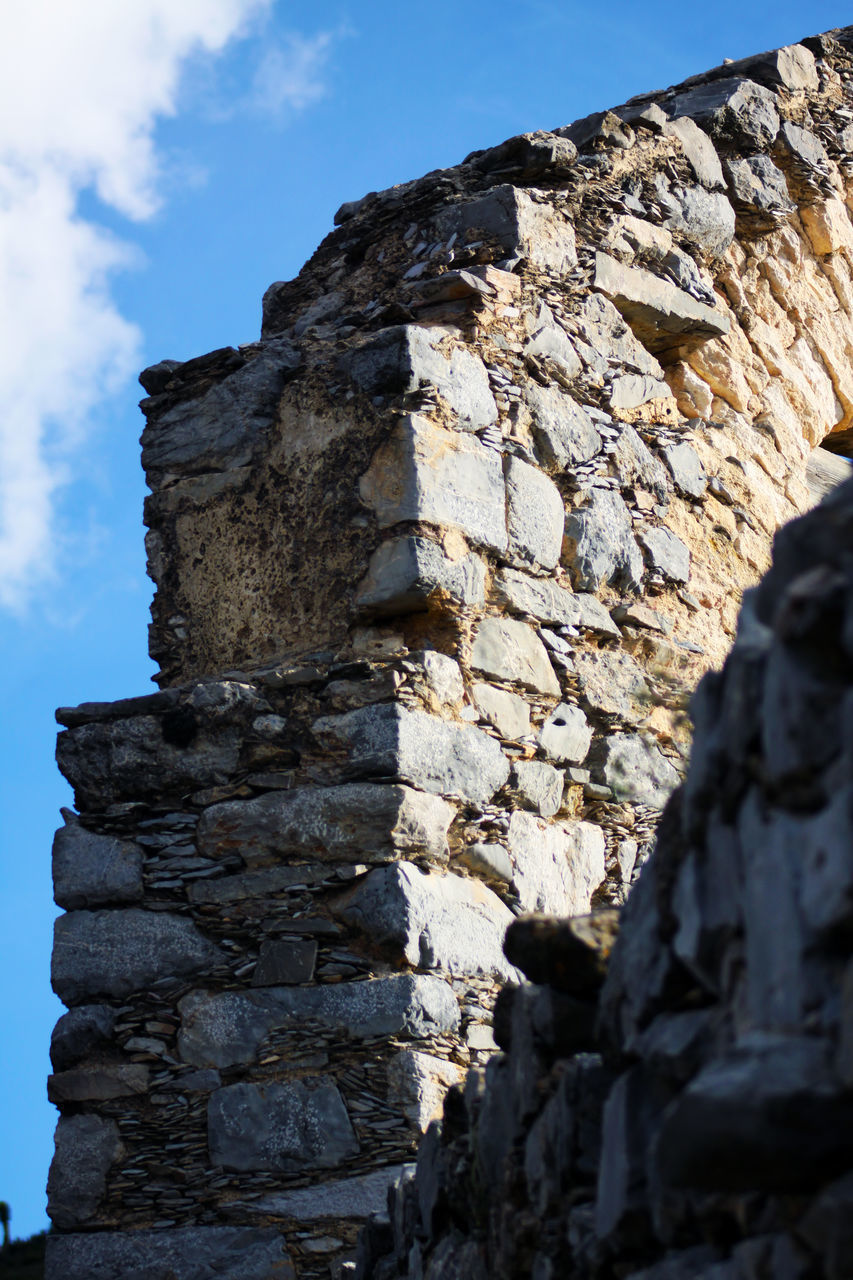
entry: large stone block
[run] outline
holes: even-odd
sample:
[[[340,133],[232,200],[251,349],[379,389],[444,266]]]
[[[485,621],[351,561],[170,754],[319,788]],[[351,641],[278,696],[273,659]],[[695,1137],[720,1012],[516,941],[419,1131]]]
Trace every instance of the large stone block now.
[[[251,461],[276,418],[283,385],[301,363],[300,351],[288,340],[280,338],[259,344],[245,353],[225,349],[175,367],[164,393],[144,403],[148,420],[142,435],[142,463],[154,488],[170,477],[239,468]]]
[[[117,910],[71,912],[58,918],[55,925],[51,977],[54,991],[68,1006],[103,997],[121,997],[145,988],[157,979],[187,976],[212,967],[223,959],[223,953],[186,918],[162,912],[149,912],[136,907]]]
[[[650,737],[637,734],[618,733],[602,739],[602,774],[605,784],[609,786],[618,800],[647,805],[661,810],[669,796],[679,783],[679,774],[667,758],[663,755]]]
[[[440,861],[447,859],[446,833],[455,813],[455,807],[438,797],[395,784],[382,786],[365,783],[353,783],[340,786],[305,788],[270,793],[245,801],[229,801],[206,809],[198,826],[198,849],[205,856],[218,858],[238,851],[249,867],[274,855],[293,854],[316,859],[382,861],[408,853],[418,853]]]
[[[780,125],[775,96],[769,89],[743,77],[733,76],[690,88],[676,95],[672,106],[673,116],[688,116],[705,128],[712,136],[732,141],[751,150],[765,148],[773,143]]]
[[[361,708],[343,715],[322,718],[313,724],[313,734],[324,747],[345,748],[348,753],[347,769],[358,775],[400,778],[425,791],[485,803],[506,780],[509,773],[509,764],[493,738],[472,726],[443,720],[423,712],[389,704]]]
[[[691,166],[697,179],[702,185],[711,189],[724,187],[724,178],[721,162],[714,146],[709,137],[693,120],[685,115],[666,122],[662,130],[664,135],[677,138],[687,159]]]
[[[727,160],[726,171],[734,205],[738,212],[760,222],[765,222],[772,227],[779,221],[793,214],[796,206],[789,196],[785,176],[765,154]]]
[[[564,527],[564,509],[562,496],[554,483],[537,468],[517,458],[511,457],[507,459],[505,475],[506,482],[508,557],[517,563],[553,569],[559,561]]]
[[[115,1010],[107,1004],[81,1005],[61,1015],[51,1035],[50,1050],[51,1063],[55,1071],[62,1071],[73,1065],[93,1051],[111,1045],[116,1014]]]
[[[710,192],[700,187],[675,188],[671,191],[659,194],[666,213],[665,225],[672,230],[679,233],[682,238],[712,258],[720,258],[732,243],[735,233],[736,221],[734,209],[726,196],[720,192]],[[685,346],[696,346],[698,342],[692,341]],[[728,321],[723,319],[722,323],[728,328]],[[683,304],[675,302],[676,307]]]
[[[486,566],[482,559],[472,552],[455,559],[450,558],[436,542],[424,537],[410,536],[393,539],[382,543],[371,558],[365,575],[358,587],[354,600],[355,611],[370,617],[381,617],[425,610],[448,600],[458,605],[471,606],[482,604],[485,599]]]
[[[489,616],[483,619],[477,628],[471,655],[471,665],[476,670],[499,679],[515,682],[536,692],[557,696],[560,692],[560,685],[543,644],[530,626],[518,621]]]
[[[90,908],[116,903],[131,903],[141,901],[143,894],[143,856],[139,846],[112,836],[96,834],[85,829],[73,816],[68,815],[65,826],[57,831],[53,844],[53,871],[54,899],[59,906],[67,909]]]
[[[517,811],[511,816],[508,840],[508,846],[513,866],[514,882],[522,909],[527,912],[536,911],[559,915],[581,915],[589,912],[591,895],[605,877],[605,838],[600,828],[586,822],[548,823],[527,812]]]
[[[396,1165],[342,1179],[335,1179],[300,1188],[276,1192],[239,1203],[240,1210],[248,1216],[271,1215],[304,1223],[327,1219],[363,1220],[375,1213],[386,1212],[389,1188],[410,1165]]]
[[[633,535],[633,525],[625,502],[617,492],[597,489],[592,491],[584,506],[573,509],[566,518],[564,549],[564,557],[569,567],[574,584],[582,590],[595,591],[605,582],[629,590],[637,590],[643,571],[642,556]]]
[[[500,453],[481,444],[475,437],[444,429],[422,417],[412,416],[403,419],[375,456],[359,487],[363,501],[375,514],[381,529],[405,522],[422,522],[458,531],[475,543],[503,553],[507,546],[505,485]]]
[[[510,978],[514,972],[502,953],[503,934],[513,918],[511,912],[492,891],[476,879],[423,872],[408,862],[375,870],[340,900],[334,912],[378,942],[398,944],[408,964],[421,968],[440,969],[456,975],[481,974],[490,977]]]
[[[176,1280],[210,1280],[217,1275],[231,1280],[295,1280],[295,1273],[284,1245],[284,1238],[276,1228],[264,1227],[206,1227],[51,1235],[47,1240],[45,1280]]]
[[[577,627],[617,638],[620,634],[619,629],[602,603],[593,594],[586,592],[574,592],[559,585],[551,578],[533,577],[513,569],[499,570],[494,579],[494,587],[500,599],[512,609],[545,623]]]
[[[309,1169],[334,1168],[360,1150],[341,1092],[331,1081],[322,1077],[305,1077],[291,1083],[256,1084],[243,1082],[227,1086],[212,1093],[208,1105],[208,1144],[212,1164],[239,1172],[268,1171],[293,1174]]]
[[[459,1008],[450,986],[436,976],[402,974],[362,981],[307,987],[262,988],[246,992],[209,993],[204,991],[192,992],[180,1000],[181,1026],[177,1045],[182,1060],[196,1066],[224,1068],[252,1062],[263,1039],[273,1030],[290,1029],[301,1032],[312,1023],[356,1037],[397,1036],[414,1039],[455,1031],[459,1024]]]
[[[575,663],[582,704],[592,712],[618,718],[633,723],[645,718],[652,709],[652,694],[641,669],[633,659],[622,650],[592,649],[575,654]]]
[[[528,192],[507,184],[494,188],[479,198],[447,207],[436,219],[436,228],[443,238],[470,232],[480,233],[499,242],[507,257],[523,257],[535,266],[562,276],[577,264],[574,227],[551,205],[537,203]]]
[[[476,431],[497,421],[498,415],[485,367],[480,359],[466,348],[450,347],[446,356],[439,348],[444,333],[414,325],[402,325],[379,331],[360,346],[346,353],[341,359],[340,366],[360,388],[370,394],[413,392],[424,386],[431,386],[441,395],[464,429]]]
[[[625,266],[606,254],[597,252],[594,285],[617,307],[639,339],[653,351],[686,349],[728,332],[730,327],[728,318],[665,280],[640,267]]]
[[[579,707],[561,702],[553,711],[543,724],[539,737],[539,744],[549,759],[561,763],[580,764],[586,758],[592,738],[592,731],[583,712]]]
[[[601,449],[601,439],[586,411],[570,395],[552,386],[544,387],[531,380],[525,386],[524,395],[532,417],[532,428],[539,458],[547,469],[562,471],[574,464],[593,458]]]
[[[395,1054],[388,1067],[389,1097],[400,1106],[416,1129],[424,1133],[432,1120],[441,1117],[444,1098],[448,1088],[463,1081],[465,1072],[456,1064],[417,1050],[405,1049]]]
[[[82,1226],[93,1219],[105,1194],[107,1175],[113,1164],[123,1153],[118,1126],[114,1120],[83,1114],[60,1117],[55,1136],[55,1153],[50,1169],[47,1188],[49,1216],[56,1227],[67,1231]]]

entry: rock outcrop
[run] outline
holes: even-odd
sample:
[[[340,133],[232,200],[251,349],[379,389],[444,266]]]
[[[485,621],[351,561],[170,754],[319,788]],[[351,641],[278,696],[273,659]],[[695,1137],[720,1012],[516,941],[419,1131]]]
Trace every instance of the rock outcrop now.
[[[58,760],[76,798],[54,848],[58,923],[52,982],[69,1009],[55,1031],[50,1095],[62,1110],[50,1183],[50,1280],[105,1280],[116,1275],[346,1275],[359,1231],[468,1067],[482,1069],[510,1033],[546,1056],[593,1049],[589,991],[564,990],[584,1032],[564,1032],[560,1001],[519,986],[493,1010],[496,993],[529,964],[528,948],[506,956],[501,941],[512,920],[532,911],[576,917],[622,905],[647,858],[661,812],[682,777],[689,747],[688,692],[731,648],[741,595],[768,568],[772,535],[840,479],[853,426],[853,192],[853,29],[737,64],[555,131],[526,134],[426,177],[341,207],[335,229],[295,280],[267,290],[260,342],[145,370],[143,461],[151,491],[145,507],[159,693],[61,710]],[[570,1098],[589,1096],[589,1126],[578,1146],[578,1224],[591,1212],[599,1104],[621,1069],[581,1056],[566,1071]],[[637,946],[669,996],[670,962],[651,911]],[[621,1123],[647,1140],[657,1113],[635,1115],[636,1074],[620,1086]],[[457,1243],[423,1212],[433,1277]],[[779,787],[799,795],[783,761],[796,744],[779,736]],[[809,710],[814,762],[832,743]],[[789,692],[781,666],[767,681],[781,709]],[[404,1193],[397,1247],[416,1228]],[[637,917],[657,873],[650,871],[630,901]],[[430,1129],[419,1159],[428,1162],[439,1141]],[[642,1228],[657,1202],[643,1190]],[[461,1244],[474,1259],[485,1236]],[[579,1259],[590,1233],[577,1225]]]

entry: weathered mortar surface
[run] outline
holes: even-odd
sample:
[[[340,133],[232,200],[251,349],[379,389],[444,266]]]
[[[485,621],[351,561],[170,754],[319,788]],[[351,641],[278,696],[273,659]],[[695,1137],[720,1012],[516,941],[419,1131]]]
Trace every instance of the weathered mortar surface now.
[[[851,620],[853,616],[853,482],[848,482],[821,506],[777,535],[772,569],[744,604],[738,639],[721,673],[706,674],[693,700],[694,749],[685,784],[668,801],[657,843],[623,912],[612,956],[615,912],[569,922],[540,917],[517,921],[507,936],[506,953],[536,983],[504,988],[496,1014],[496,1034],[504,1052],[453,1090],[421,1146],[416,1170],[403,1175],[390,1200],[390,1216],[375,1217],[360,1243],[359,1280],[590,1277],[841,1280],[851,1274],[850,1235],[853,1210],[853,809],[851,805]]]
[[[77,797],[55,849],[56,898],[69,912],[58,922],[53,985],[72,1009],[56,1028],[51,1095],[61,1108],[49,1209],[65,1235],[53,1244],[49,1275],[104,1280],[127,1267],[229,1270],[241,1237],[214,1233],[257,1230],[245,1274],[344,1275],[359,1223],[374,1209],[454,1082],[493,1054],[492,1001],[510,966],[499,945],[509,920],[529,910],[575,915],[626,899],[688,752],[687,692],[730,648],[741,593],[768,565],[772,533],[836,480],[843,462],[811,446],[850,430],[851,223],[850,32],[768,55],[748,72],[730,69],[555,132],[524,135],[449,169],[342,208],[333,231],[296,280],[267,291],[261,342],[144,371],[147,550],[156,585],[151,650],[161,667],[159,694],[61,711],[58,760]]]

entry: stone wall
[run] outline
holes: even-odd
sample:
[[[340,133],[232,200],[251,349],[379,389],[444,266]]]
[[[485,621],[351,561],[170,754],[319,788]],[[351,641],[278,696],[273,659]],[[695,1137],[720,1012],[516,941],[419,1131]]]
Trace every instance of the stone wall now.
[[[452,1090],[420,1149],[416,1171],[408,1169],[390,1197],[391,1216],[374,1218],[360,1245],[361,1280],[465,1280],[629,1276],[634,1280],[842,1280],[850,1276],[853,1197],[853,810],[851,806],[851,622],[853,611],[853,483],[849,482],[822,506],[778,535],[772,570],[745,602],[738,639],[721,673],[706,674],[692,703],[696,738],[687,780],[667,803],[657,843],[624,910],[608,967],[617,921],[613,911],[569,921],[532,916],[512,924],[505,951],[533,982],[503,989],[494,1020],[503,1053]]]
[[[553,132],[523,135],[438,173],[341,207],[337,225],[296,280],[267,291],[260,342],[143,372],[149,568],[157,585],[150,642],[162,689],[148,696],[60,711],[59,763],[76,796],[53,848],[58,920],[53,985],[70,1009],[54,1032],[51,1095],[62,1110],[48,1196],[55,1226],[47,1274],[69,1280],[127,1275],[201,1277],[217,1266],[231,1277],[343,1274],[357,1234],[456,1081],[495,1052],[492,1005],[500,984],[519,977],[500,945],[508,923],[531,910],[575,916],[623,902],[648,853],[660,812],[683,772],[689,741],[687,692],[730,648],[741,593],[767,566],[773,532],[834,481],[847,464],[813,447],[848,441],[853,235],[847,203],[853,144],[848,30],[738,65]]]

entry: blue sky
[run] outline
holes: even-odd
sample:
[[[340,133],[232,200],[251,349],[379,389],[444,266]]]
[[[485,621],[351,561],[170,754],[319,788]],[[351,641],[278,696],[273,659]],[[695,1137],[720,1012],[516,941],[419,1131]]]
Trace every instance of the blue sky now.
[[[56,1114],[44,1097],[49,1031],[62,1010],[49,989],[51,838],[69,794],[53,763],[55,706],[132,695],[151,687],[146,635],[151,588],[144,571],[137,369],[164,357],[180,359],[258,337],[261,295],[271,280],[291,278],[330,228],[338,204],[462,159],[467,152],[526,130],[552,127],[717,64],[845,23],[847,5],[719,1],[713,6],[612,0],[606,8],[556,0],[433,0],[430,4],[377,0],[310,7],[280,0],[145,0],[122,6],[108,0],[31,0],[6,19],[0,65],[0,215],[0,644],[4,673],[0,698],[0,946],[5,977],[0,1042],[0,1198],[11,1202],[13,1234],[23,1237],[45,1226],[44,1189]]]

